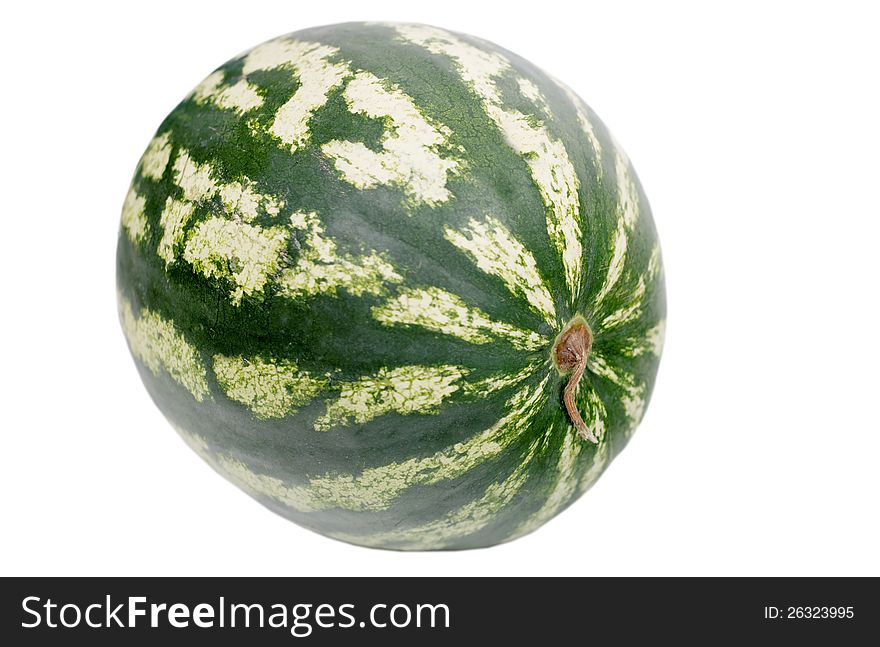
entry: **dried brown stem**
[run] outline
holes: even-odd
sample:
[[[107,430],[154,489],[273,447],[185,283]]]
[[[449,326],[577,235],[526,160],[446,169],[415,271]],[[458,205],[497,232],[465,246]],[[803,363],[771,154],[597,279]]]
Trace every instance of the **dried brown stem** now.
[[[563,400],[566,410],[580,437],[597,444],[599,440],[584,422],[576,406],[575,399],[575,392],[584,374],[587,364],[592,343],[592,334],[584,319],[576,318],[559,337],[554,348],[555,363],[561,372],[570,372],[569,380],[563,392]]]

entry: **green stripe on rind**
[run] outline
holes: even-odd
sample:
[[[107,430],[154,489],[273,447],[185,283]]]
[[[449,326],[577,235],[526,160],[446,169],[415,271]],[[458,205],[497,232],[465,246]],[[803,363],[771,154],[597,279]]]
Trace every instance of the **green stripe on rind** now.
[[[622,391],[620,401],[631,423],[627,433],[631,433],[640,422],[647,404],[647,385],[644,381],[639,379],[632,373],[620,368],[614,368],[599,352],[593,352],[589,360],[588,367],[591,373],[610,382]]]
[[[592,149],[597,177],[601,178],[603,174],[602,160],[603,154],[603,147],[597,135],[597,128],[589,114],[589,110],[585,103],[574,92],[571,88],[557,79],[552,79],[563,91],[575,108],[578,122],[581,129],[586,136]]]
[[[529,305],[553,327],[557,325],[555,309],[551,295],[539,273],[534,256],[522,245],[500,221],[488,216],[484,221],[470,220],[466,228],[458,231],[448,226],[445,230],[446,239],[472,259],[476,266],[488,274],[500,278],[511,293],[525,298]]]
[[[310,487],[326,507],[338,507],[353,510],[386,510],[402,492],[416,485],[428,485],[461,477],[479,464],[499,454],[513,442],[526,424],[532,412],[540,406],[543,390],[543,384],[537,389],[522,389],[508,401],[511,412],[491,427],[467,440],[428,457],[411,459],[377,468],[366,470],[359,475],[328,475],[310,480]]]
[[[481,398],[499,391],[519,384],[540,373],[540,369],[548,362],[541,358],[531,362],[517,372],[510,370],[499,373],[495,373],[481,379],[469,380],[462,385],[462,389],[465,394]],[[506,408],[512,406],[515,401],[509,401],[504,404]]]
[[[630,237],[637,223],[640,208],[639,199],[634,180],[630,172],[630,164],[628,158],[621,148],[615,143],[614,148],[615,170],[615,176],[617,180],[617,226],[612,247],[613,251],[602,286],[593,302],[595,308],[601,307],[603,301],[616,287],[624,271]]]
[[[564,436],[559,456],[555,477],[556,482],[541,508],[524,522],[522,526],[515,531],[515,535],[527,534],[553,517],[574,497],[579,482],[578,461],[579,454],[583,451],[585,446],[582,440],[576,434],[568,433]]]
[[[636,357],[644,354],[649,353],[659,359],[661,355],[665,339],[666,321],[663,319],[644,333],[642,337],[635,341],[629,349],[624,348],[623,353],[631,357]]]
[[[539,386],[522,388],[507,401],[511,412],[489,428],[464,442],[458,443],[432,455],[365,470],[359,474],[327,474],[310,479],[307,485],[290,484],[281,479],[254,471],[239,459],[223,454],[213,455],[207,451],[208,443],[203,439],[178,427],[179,432],[190,442],[194,437],[201,448],[200,454],[228,478],[256,496],[265,497],[299,512],[311,512],[331,508],[340,508],[356,511],[377,511],[389,508],[404,491],[416,485],[427,485],[459,478],[481,463],[498,455],[510,446],[529,425],[546,400],[546,385],[548,377]]]
[[[445,548],[457,541],[479,532],[494,522],[497,515],[505,509],[520,491],[530,475],[527,466],[536,456],[542,439],[538,438],[532,441],[526,453],[522,456],[518,465],[506,479],[492,483],[484,492],[482,496],[431,522],[422,525],[365,535],[358,535],[347,533],[331,533],[334,538],[373,547],[391,547],[403,550],[433,550]]]
[[[600,397],[593,386],[588,383],[582,384],[577,397],[579,410],[584,412],[583,417],[587,426],[599,440],[599,445],[586,444],[577,435],[569,430],[563,437],[555,470],[546,478],[553,484],[542,506],[522,523],[511,535],[511,539],[530,533],[561,512],[596,481],[606,466],[609,455],[609,440],[606,436],[608,412]],[[586,462],[589,466],[585,472],[582,465]],[[592,454],[585,460],[583,455]]]
[[[604,331],[608,331],[641,318],[646,305],[646,298],[649,287],[661,279],[660,274],[661,269],[659,245],[654,245],[646,268],[635,280],[629,283],[633,286],[627,290],[618,289],[619,295],[617,301],[618,307],[602,319],[601,326]]]
[[[506,107],[496,83],[498,77],[514,74],[509,60],[498,52],[488,52],[469,44],[450,33],[435,28],[419,25],[397,26],[397,31],[405,40],[422,46],[434,53],[444,55],[454,60],[462,76],[481,100],[485,111],[501,131],[509,145],[526,160],[545,207],[548,233],[563,262],[571,303],[579,293],[582,269],[581,219],[578,194],[579,180],[563,143],[550,135],[545,128],[527,115]],[[534,85],[525,80],[528,97],[546,105],[546,101]],[[518,78],[518,86],[522,89],[524,80]]]

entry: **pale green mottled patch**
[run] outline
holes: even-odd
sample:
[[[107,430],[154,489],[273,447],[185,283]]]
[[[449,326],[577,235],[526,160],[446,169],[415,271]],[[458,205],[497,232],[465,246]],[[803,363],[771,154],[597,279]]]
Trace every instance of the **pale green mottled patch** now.
[[[219,186],[219,194],[223,205],[227,213],[233,217],[250,223],[262,213],[276,217],[284,206],[284,202],[274,196],[260,193],[255,190],[252,182],[246,179],[242,182],[235,181]]]
[[[206,377],[206,368],[197,349],[176,329],[172,320],[166,319],[146,308],[141,309],[139,316],[135,316],[129,300],[119,294],[118,304],[121,323],[132,353],[156,376],[162,370],[191,393],[197,401],[202,401],[210,395]]]
[[[485,344],[499,338],[509,340],[516,348],[531,351],[547,346],[548,340],[538,333],[521,329],[502,322],[493,321],[478,308],[468,305],[458,296],[436,287],[423,288],[406,288],[399,290],[397,295],[372,308],[372,317],[386,325],[413,325],[456,337],[475,344]]]
[[[486,112],[504,135],[509,145],[526,160],[545,207],[548,233],[562,259],[571,302],[579,295],[582,269],[582,248],[578,190],[579,186],[578,176],[562,142],[551,136],[543,124],[516,110],[507,107],[494,79],[515,74],[509,61],[499,52],[488,52],[467,43],[448,32],[424,25],[397,25],[396,29],[403,39],[426,48],[431,52],[452,58],[465,82],[469,84],[480,99]],[[533,94],[536,100],[546,103],[538,88],[525,79],[517,79],[520,89]]]
[[[299,246],[299,255],[294,266],[284,269],[278,279],[279,295],[293,298],[323,294],[336,294],[338,289],[343,289],[354,295],[359,296],[365,293],[377,295],[384,293],[386,284],[399,282],[403,279],[385,259],[375,254],[358,257],[338,252],[334,241],[326,236],[317,215],[313,213],[297,212],[290,217],[291,227],[305,233],[305,243]]]
[[[470,371],[463,367],[447,365],[437,366],[421,366],[415,365],[380,369],[377,373],[342,385],[338,397],[328,403],[326,413],[315,421],[314,428],[318,431],[325,431],[333,427],[365,423],[379,416],[394,412],[403,415],[419,414],[436,416],[443,401],[461,388],[459,382]]]
[[[298,41],[287,38],[280,38],[260,45],[249,52],[244,60],[243,73],[247,75],[258,70],[266,70],[280,68],[292,70],[300,84],[293,95],[276,113],[269,132],[277,137],[294,151],[302,147],[310,138],[309,122],[314,112],[326,103],[330,90],[341,84],[346,75],[350,73],[348,63],[330,61],[338,52],[337,48],[316,43]]]
[[[259,107],[263,104],[263,99],[256,87],[252,85],[245,79],[241,79],[232,84],[224,82],[224,71],[218,70],[211,74],[193,90],[192,97],[198,103],[212,103],[220,108],[232,110],[240,114],[246,113]]]
[[[540,275],[533,255],[497,220],[488,216],[484,222],[471,219],[467,228],[457,231],[449,227],[445,227],[445,236],[447,240],[470,256],[481,270],[501,279],[512,294],[524,297],[535,311],[542,315],[545,321],[555,328],[557,324],[553,300],[547,287]]]
[[[126,231],[128,236],[132,243],[137,244],[144,239],[149,229],[147,219],[145,212],[145,198],[139,195],[133,186],[131,186],[124,201],[121,218],[121,222]]]
[[[163,230],[163,234],[158,245],[157,253],[167,264],[171,264],[175,260],[178,246],[184,241],[185,227],[194,212],[194,204],[187,202],[182,202],[168,196],[164,209],[160,216],[160,224]]]
[[[171,153],[170,132],[166,132],[155,137],[148,146],[140,161],[140,172],[143,177],[158,181],[162,179],[170,158]]]
[[[296,413],[299,407],[306,405],[328,385],[327,377],[316,377],[300,370],[294,362],[287,360],[268,360],[258,356],[249,358],[216,354],[213,359],[213,368],[219,384],[228,397],[245,405],[260,419],[280,418]]]
[[[293,509],[300,512],[309,512],[314,511],[313,500],[310,492],[305,487],[288,485],[281,479],[264,474],[260,474],[255,472],[239,459],[225,455],[219,455],[216,459],[216,468],[231,481],[247,493],[259,498],[268,498],[288,506]]]
[[[180,149],[173,166],[173,175],[175,183],[180,187],[186,200],[195,202],[207,199],[214,195],[218,188],[215,171],[210,163],[199,163],[192,159],[187,149]]]
[[[217,217],[213,217],[199,223],[190,234],[185,245],[183,257],[198,272],[205,276],[227,280],[233,283],[229,298],[234,305],[239,305],[243,296],[252,296],[262,292],[268,280],[278,272],[281,255],[287,244],[289,233],[285,227],[260,228],[244,223]]]
[[[334,140],[322,146],[322,151],[334,160],[336,168],[345,180],[359,188],[366,189],[381,185],[401,186],[411,201],[432,205],[447,201],[451,195],[446,186],[447,174],[460,166],[456,160],[442,157],[437,149],[446,143],[450,132],[445,126],[433,123],[421,113],[410,97],[397,87],[381,80],[370,73],[361,71],[345,86],[344,95],[350,110],[374,118],[384,118],[388,125],[381,141],[383,151],[375,152],[360,142]]]

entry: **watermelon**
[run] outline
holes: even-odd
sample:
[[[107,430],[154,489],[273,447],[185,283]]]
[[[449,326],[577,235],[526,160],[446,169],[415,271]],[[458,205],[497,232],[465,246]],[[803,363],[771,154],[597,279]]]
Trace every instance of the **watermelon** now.
[[[188,444],[218,472],[275,512],[305,527],[345,542],[392,549],[457,549],[489,546],[524,535],[557,515],[591,486],[628,442],[651,396],[662,347],[665,324],[665,292],[660,247],[647,200],[628,158],[600,120],[572,90],[516,55],[484,40],[423,25],[350,23],[304,30],[266,42],[234,58],[209,75],[164,120],[142,156],[124,202],[117,254],[118,311],[131,353],[150,396]]]

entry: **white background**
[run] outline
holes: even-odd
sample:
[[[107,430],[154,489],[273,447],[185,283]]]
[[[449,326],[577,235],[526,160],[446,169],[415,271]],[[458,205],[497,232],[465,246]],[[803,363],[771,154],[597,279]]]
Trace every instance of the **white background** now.
[[[0,575],[90,574],[385,575],[880,575],[880,463],[878,309],[880,98],[877,67],[880,51],[871,3],[730,3],[725,10],[706,3],[561,2],[261,2],[151,2],[102,5],[14,3],[5,8],[2,28],[2,173],[2,434]],[[239,52],[274,36],[314,25],[361,19],[420,21],[482,36],[517,52],[573,86],[607,123],[630,154],[651,201],[664,249],[669,299],[668,339],[654,399],[634,441],[586,496],[534,534],[507,545],[471,552],[403,554],[357,548],[317,536],[272,514],[217,475],[184,445],[150,401],[128,354],[115,311],[114,258],[120,208],[137,160],[162,118],[210,71]]]

